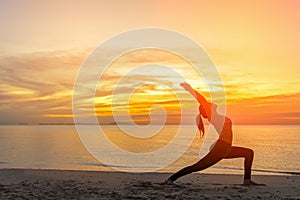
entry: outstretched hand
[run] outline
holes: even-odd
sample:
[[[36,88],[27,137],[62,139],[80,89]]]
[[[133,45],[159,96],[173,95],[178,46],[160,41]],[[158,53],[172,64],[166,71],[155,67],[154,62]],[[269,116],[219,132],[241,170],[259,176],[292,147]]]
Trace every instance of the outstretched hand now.
[[[191,85],[185,82],[184,82],[179,85],[185,89],[185,90],[189,91],[193,88],[190,86]]]

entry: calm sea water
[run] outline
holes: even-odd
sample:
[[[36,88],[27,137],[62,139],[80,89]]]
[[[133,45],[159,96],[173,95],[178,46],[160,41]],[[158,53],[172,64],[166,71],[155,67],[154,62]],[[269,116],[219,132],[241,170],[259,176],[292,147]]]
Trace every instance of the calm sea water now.
[[[0,128],[0,168],[30,168],[63,169],[98,170],[115,170],[104,165],[98,161],[86,150],[78,136],[75,126],[69,125],[2,125]],[[255,153],[253,168],[253,174],[295,174],[300,175],[300,126],[260,126],[236,125],[234,128],[234,138],[233,145],[249,147],[253,149]],[[161,132],[159,137],[155,137],[150,141],[145,142],[132,139],[127,139],[117,126],[110,125],[105,127],[106,134],[111,141],[123,149],[133,152],[150,152],[163,147],[174,137],[174,132],[176,132],[177,126],[167,125]],[[169,171],[173,172],[183,167],[191,164],[199,160],[199,150],[203,141],[200,137],[196,136],[190,148],[176,161],[160,171]],[[206,173],[218,173],[243,174],[243,158],[237,159],[223,160],[216,165],[204,171]],[[170,151],[168,154],[162,155],[161,159],[167,158],[171,154],[177,151],[181,144],[179,146]],[[98,152],[107,151],[106,147],[99,146]],[[121,159],[111,151],[110,156],[114,159]],[[191,129],[191,127],[187,126],[185,128],[188,133]],[[181,138],[182,144],[187,141],[185,138]],[[144,171],[143,166],[135,171]],[[149,169],[156,166],[144,166]],[[128,161],[127,167],[133,164]]]

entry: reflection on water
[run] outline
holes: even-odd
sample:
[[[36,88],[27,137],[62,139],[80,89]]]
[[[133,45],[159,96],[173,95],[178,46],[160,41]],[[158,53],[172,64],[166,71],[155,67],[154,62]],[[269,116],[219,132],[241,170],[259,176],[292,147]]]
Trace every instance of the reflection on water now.
[[[67,169],[98,170],[112,170],[112,169],[100,163],[88,153],[82,144],[76,132],[75,126],[67,125],[17,126],[12,125],[4,125],[0,127],[0,168],[44,168]],[[300,148],[299,144],[300,126],[234,126],[234,138],[233,145],[251,147],[255,152],[255,157],[253,165],[254,170],[254,174],[280,171],[283,172],[295,172],[300,173]],[[136,152],[150,152],[159,149],[170,142],[177,130],[178,126],[169,125],[164,128],[161,133],[146,140],[140,139],[136,139],[124,134],[114,125],[104,126],[107,137],[118,146],[129,151]],[[191,146],[182,157],[162,171],[175,171],[185,166],[193,163],[199,161],[199,151],[202,141],[197,134]],[[214,167],[203,171],[207,173],[243,173],[243,158],[235,159],[223,160]],[[143,168],[152,168],[156,166],[142,166],[138,171],[143,171]],[[185,127],[187,134],[193,130],[190,126]],[[183,144],[188,141],[184,138],[181,139],[182,144],[178,144],[178,148]],[[111,157],[119,159],[112,152]],[[169,155],[162,155],[162,159]],[[126,167],[131,167],[129,162]],[[169,152],[176,151],[176,148]],[[98,150],[101,151],[101,146]]]
[[[158,150],[168,144],[176,135],[178,127],[177,125],[173,125],[171,126],[165,126],[156,134],[150,137],[146,138],[142,138],[134,137],[128,134],[124,134],[121,130],[117,130],[116,126],[102,126],[103,131],[108,139],[120,148],[125,150],[128,151],[138,153],[149,153]],[[133,132],[134,130],[134,126],[126,125],[124,126],[127,126],[126,130],[129,134],[130,132],[130,127],[132,127]],[[149,130],[146,127],[145,131]]]

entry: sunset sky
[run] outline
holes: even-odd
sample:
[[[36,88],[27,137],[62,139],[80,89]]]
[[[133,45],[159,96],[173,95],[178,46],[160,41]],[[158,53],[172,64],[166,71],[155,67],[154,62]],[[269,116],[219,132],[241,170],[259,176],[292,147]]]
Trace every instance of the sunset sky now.
[[[144,27],[155,27],[175,30],[191,38],[203,47],[214,62],[220,73],[226,90],[227,112],[235,124],[300,124],[300,36],[300,1],[293,0],[285,1],[278,0],[262,1],[159,1],[120,0],[104,1],[71,1],[3,0],[0,5],[0,124],[14,123],[73,123],[72,106],[73,87],[78,70],[91,51],[104,41],[121,32]],[[191,85],[204,93],[209,100],[210,95],[204,83],[182,59],[166,52],[154,50],[144,50],[126,55],[117,60],[106,73],[97,90],[95,100],[95,110],[98,116],[110,122],[112,113],[110,104],[113,88],[124,72],[134,66],[155,63],[171,66],[186,76]],[[120,96],[116,113],[122,115],[123,111],[129,107],[130,113],[136,122],[147,122],[149,109],[152,105],[159,104],[165,108],[169,118],[168,123],[176,123],[180,106],[185,106],[193,109],[192,97],[186,94],[186,105],[180,105],[171,90],[181,90],[178,82],[170,77],[163,76],[163,72],[153,72],[146,74],[137,74],[132,80],[139,82],[152,77],[154,84],[147,84],[137,88],[129,100],[129,106]],[[165,78],[168,88],[154,82]],[[134,82],[120,87],[126,94],[126,88],[135,86]],[[158,108],[157,116],[161,115]]]

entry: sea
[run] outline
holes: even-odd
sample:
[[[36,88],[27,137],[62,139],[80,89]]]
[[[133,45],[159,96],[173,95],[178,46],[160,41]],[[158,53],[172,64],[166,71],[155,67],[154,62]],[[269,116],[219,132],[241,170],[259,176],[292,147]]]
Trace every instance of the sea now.
[[[137,166],[135,161],[126,157],[126,154],[121,154],[114,150],[110,150],[107,146],[98,141],[98,145],[93,147],[94,151],[99,153],[96,157],[87,146],[86,139],[92,143],[98,139],[94,137],[86,137],[84,142],[75,125],[0,125],[0,168],[58,169],[63,170],[122,171],[145,172],[153,171],[164,172],[174,172],[184,167],[192,164],[200,160],[201,156],[199,153],[204,143],[205,139],[197,133],[191,138],[189,133],[195,130],[187,124],[181,129],[187,133],[177,140],[177,144],[170,146],[168,150],[158,154],[153,160],[148,160],[147,165]],[[233,145],[247,147],[253,149],[255,153],[252,169],[252,174],[275,175],[300,175],[300,125],[234,125],[233,130],[234,134]],[[142,158],[145,154],[150,154],[163,148],[167,145],[176,137],[177,125],[165,125],[155,136],[143,137],[137,139],[133,136],[129,136],[116,125],[105,125],[103,129],[105,137],[116,147],[128,152],[134,153],[138,158]],[[226,159],[209,168],[202,171],[201,173],[217,174],[243,174],[243,158],[238,158],[234,159]],[[94,125],[78,125],[95,132]],[[162,166],[158,166],[157,163],[162,163],[172,157],[177,158]],[[110,163],[119,163],[120,159],[124,165],[115,165]],[[110,164],[106,161],[105,157],[109,157]],[[101,159],[102,154],[104,159]],[[146,162],[148,157],[145,157]]]

